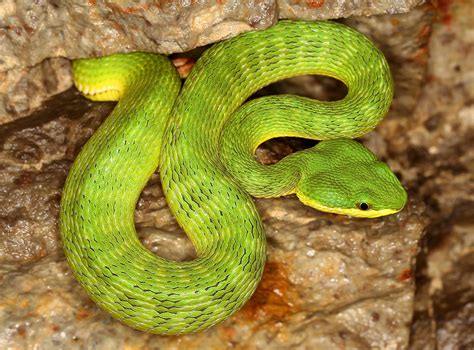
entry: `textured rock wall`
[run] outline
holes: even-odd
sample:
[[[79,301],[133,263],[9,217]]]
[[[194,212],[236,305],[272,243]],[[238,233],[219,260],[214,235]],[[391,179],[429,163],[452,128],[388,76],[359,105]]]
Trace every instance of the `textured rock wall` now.
[[[428,57],[427,78],[419,97],[417,105],[410,117],[409,130],[401,142],[397,152],[405,158],[404,164],[409,170],[409,185],[427,205],[427,213],[430,218],[423,253],[419,258],[417,282],[416,309],[414,318],[412,338],[412,349],[465,349],[474,349],[474,147],[474,30],[474,0],[464,1],[445,1],[440,3],[427,52]]]

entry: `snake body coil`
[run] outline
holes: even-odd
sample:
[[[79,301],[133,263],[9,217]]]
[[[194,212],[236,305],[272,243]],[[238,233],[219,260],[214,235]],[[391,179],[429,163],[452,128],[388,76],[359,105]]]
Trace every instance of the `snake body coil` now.
[[[264,167],[254,160],[253,152],[260,142],[275,136],[295,136],[322,139],[359,136],[373,129],[388,110],[393,93],[390,72],[383,56],[368,39],[347,27],[329,22],[284,22],[267,30],[247,33],[214,46],[199,59],[181,91],[179,78],[168,60],[158,55],[137,53],[74,61],[75,85],[88,97],[95,100],[119,100],[115,109],[83,148],[73,166],[67,179],[61,203],[60,222],[66,257],[78,280],[95,302],[119,320],[135,328],[155,333],[175,334],[201,330],[220,322],[240,308],[253,293],[261,277],[265,260],[265,235],[261,220],[249,194],[267,197],[296,193],[303,202],[319,209],[358,216],[378,216],[396,212],[404,206],[406,195],[396,177],[362,146],[351,140],[323,141],[313,149],[294,154],[273,167]],[[198,258],[187,262],[170,261],[156,256],[143,247],[136,235],[133,217],[137,200],[148,179],[158,166],[169,207],[195,246]],[[252,102],[239,110],[239,106],[254,92],[275,81],[302,74],[321,74],[341,79],[348,87],[348,94],[342,101],[321,102],[295,97],[274,97]],[[331,179],[346,176],[338,174],[344,166],[367,175],[370,179],[352,180],[348,186]]]

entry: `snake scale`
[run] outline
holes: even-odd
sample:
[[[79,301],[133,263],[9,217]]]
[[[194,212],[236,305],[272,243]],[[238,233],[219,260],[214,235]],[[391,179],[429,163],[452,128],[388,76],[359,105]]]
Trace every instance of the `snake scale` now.
[[[204,53],[193,68],[183,87],[174,67],[166,57],[149,53],[117,54],[101,58],[76,60],[73,64],[75,86],[91,100],[118,100],[116,107],[82,149],[70,171],[63,191],[60,214],[60,228],[66,256],[76,278],[94,301],[118,320],[137,329],[159,334],[177,334],[203,330],[225,319],[241,307],[250,297],[260,281],[265,261],[265,234],[262,222],[251,196],[268,197],[296,194],[302,202],[319,210],[364,217],[373,217],[395,213],[403,208],[406,201],[406,193],[395,175],[366,148],[350,139],[364,134],[373,129],[389,109],[393,92],[390,70],[382,54],[366,37],[343,25],[330,22],[282,21],[269,29],[243,34],[215,45]],[[192,242],[197,253],[196,260],[181,262],[166,260],[147,251],[137,237],[134,222],[134,210],[140,194],[151,175],[158,167],[164,192],[173,214]],[[321,74],[341,80],[348,86],[347,96],[340,101],[324,102],[296,96],[272,96],[253,100],[240,107],[254,92],[275,81],[303,74]],[[312,148],[294,153],[274,165],[265,166],[255,161],[254,150],[265,140],[279,136],[293,136],[323,140]]]

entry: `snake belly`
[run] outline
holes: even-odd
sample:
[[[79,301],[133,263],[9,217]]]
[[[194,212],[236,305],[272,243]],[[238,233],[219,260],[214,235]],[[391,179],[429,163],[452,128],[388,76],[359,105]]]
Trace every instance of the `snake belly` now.
[[[348,87],[348,96],[331,107],[339,114],[340,126],[344,135],[359,135],[373,129],[387,111],[392,92],[391,81],[384,58],[367,38],[343,25],[327,22],[283,21],[267,30],[246,33],[215,45],[204,53],[196,64],[181,91],[179,79],[168,61],[159,55],[139,53],[76,61],[74,73],[76,86],[88,97],[94,99],[119,99],[116,108],[86,144],[74,163],[66,182],[61,202],[60,227],[66,257],[76,277],[92,300],[118,320],[139,330],[163,334],[178,334],[202,330],[222,321],[242,307],[255,290],[261,278],[265,260],[265,234],[262,222],[251,197],[229,173],[220,156],[220,134],[226,122],[246,99],[257,90],[275,81],[303,74],[321,74],[341,79]],[[197,252],[197,257],[194,261],[179,262],[163,259],[146,250],[137,238],[133,217],[138,198],[149,177],[159,167],[164,193],[174,215],[191,240]],[[344,123],[344,119],[353,120],[353,111],[359,111],[363,118],[355,123]]]

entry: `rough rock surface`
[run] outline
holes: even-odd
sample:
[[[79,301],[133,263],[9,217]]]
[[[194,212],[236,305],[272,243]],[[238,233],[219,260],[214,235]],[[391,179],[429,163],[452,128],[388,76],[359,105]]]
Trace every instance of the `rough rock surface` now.
[[[416,308],[412,334],[412,349],[474,349],[474,150],[472,146],[474,142],[474,28],[474,1],[443,1],[438,10],[427,53],[429,58],[426,83],[423,87],[416,107],[398,148],[404,167],[411,170],[406,172],[407,185],[427,204],[427,213],[430,217],[423,252],[418,261]]]
[[[388,57],[396,80],[396,94],[392,110],[379,128],[364,138],[364,142],[397,171],[409,191],[411,201],[405,210],[396,216],[374,220],[356,220],[320,213],[305,207],[293,198],[257,201],[267,229],[268,261],[263,280],[256,293],[243,309],[223,324],[206,332],[182,337],[159,337],[138,332],[117,323],[93,304],[74,280],[62,254],[57,227],[59,195],[68,169],[81,146],[110,111],[114,104],[94,104],[83,99],[74,90],[68,90],[49,101],[27,117],[0,126],[0,321],[0,348],[24,349],[79,348],[176,349],[180,348],[323,349],[337,348],[366,349],[372,348],[397,349],[407,348],[411,328],[411,349],[472,348],[473,303],[472,282],[474,183],[472,139],[474,124],[473,36],[469,26],[472,0],[455,3],[440,2],[438,8],[422,6],[405,15],[351,18],[346,22],[372,37]],[[157,254],[179,260],[191,259],[195,254],[192,247],[173,219],[162,196],[159,180],[154,176],[142,195],[136,211],[136,225],[143,243]],[[300,77],[269,87],[269,91],[288,91],[330,100],[344,95],[341,85],[330,79]],[[260,160],[269,163],[302,145],[294,140],[267,143],[259,152]],[[50,84],[68,84],[67,61],[55,61],[51,71],[35,73]],[[414,305],[414,264],[417,257],[417,292]],[[425,230],[427,239],[421,253],[418,241]],[[25,84],[15,97],[28,92]]]
[[[353,15],[367,15],[405,12],[424,0],[376,1],[342,1],[338,0],[298,1],[269,0],[225,1],[152,1],[148,0],[130,1],[117,0],[111,1],[53,1],[5,0],[0,3],[0,124],[24,116],[39,106],[44,99],[67,88],[71,81],[56,79],[67,75],[67,61],[58,57],[74,58],[105,55],[116,52],[149,51],[167,54],[185,51],[234,36],[245,31],[265,28],[275,23],[280,18],[323,19],[346,17]],[[53,57],[58,59],[41,63],[45,59]]]
[[[168,54],[185,51],[224,39],[255,28],[265,28],[275,23],[279,18],[324,19],[347,17],[351,15],[367,15],[405,12],[424,1],[419,0],[385,1],[366,1],[362,2],[327,0],[311,1],[278,1],[272,0],[222,1],[125,1],[121,0],[107,1],[70,1],[66,2],[48,1],[5,0],[0,5],[0,38],[2,38],[1,50],[0,71],[4,71],[19,67],[32,66],[47,58],[62,56],[70,59],[98,55],[104,55],[120,51],[124,52],[140,50],[144,50]]]

